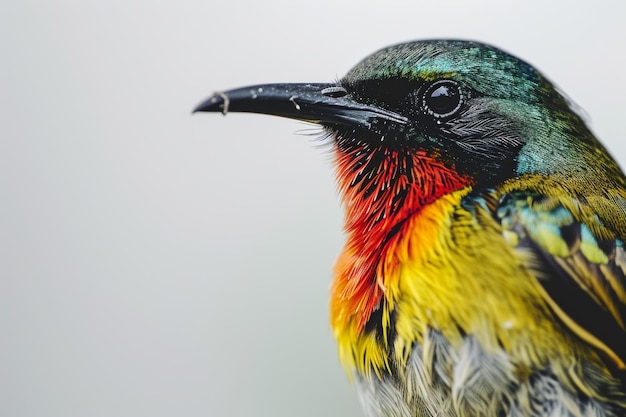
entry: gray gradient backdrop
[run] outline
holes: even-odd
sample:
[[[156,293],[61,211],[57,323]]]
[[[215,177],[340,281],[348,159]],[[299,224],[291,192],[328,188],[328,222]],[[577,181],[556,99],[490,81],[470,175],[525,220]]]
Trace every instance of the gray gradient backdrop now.
[[[242,1],[162,1],[132,0],[84,1],[3,0],[0,9],[0,416],[170,416],[279,417],[362,416],[356,397],[337,360],[326,308],[333,262],[342,244],[341,213],[328,158],[305,123],[252,115],[190,115],[191,108],[215,90],[262,82],[330,81],[342,75],[367,54],[395,42],[430,37],[472,38],[499,45],[538,66],[589,114],[593,128],[621,162],[626,162],[624,139],[624,53],[626,2],[592,1],[582,8],[569,2],[526,1],[522,2],[440,2]]]

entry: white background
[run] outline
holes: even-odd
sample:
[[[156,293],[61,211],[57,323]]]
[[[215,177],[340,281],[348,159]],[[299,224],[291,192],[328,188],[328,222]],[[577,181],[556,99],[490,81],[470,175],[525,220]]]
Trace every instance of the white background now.
[[[594,1],[581,8],[572,2],[362,1],[170,1],[125,0],[87,1],[4,0],[0,6],[0,416],[172,416],[279,417],[362,416],[355,394],[337,360],[326,308],[333,263],[342,245],[341,212],[327,153],[316,141],[307,125],[290,120],[252,115],[190,115],[191,109],[215,90],[266,82],[331,81],[343,75],[364,56],[392,43],[431,37],[468,38],[495,44],[535,64],[589,114],[593,129],[621,162],[626,162],[624,129],[626,2]]]

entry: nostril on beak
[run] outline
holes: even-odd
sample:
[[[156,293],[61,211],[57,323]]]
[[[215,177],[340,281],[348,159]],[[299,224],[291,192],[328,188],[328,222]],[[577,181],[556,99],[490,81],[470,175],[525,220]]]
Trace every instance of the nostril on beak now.
[[[331,86],[333,87],[328,87],[321,90],[321,94],[327,96],[327,97],[338,98],[342,97],[348,94],[346,89],[342,87],[338,86]]]

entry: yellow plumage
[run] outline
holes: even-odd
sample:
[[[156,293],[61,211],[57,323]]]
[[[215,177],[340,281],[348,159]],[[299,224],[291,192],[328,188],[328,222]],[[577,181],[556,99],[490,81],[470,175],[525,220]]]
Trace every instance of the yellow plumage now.
[[[558,324],[542,293],[541,287],[527,266],[531,259],[524,259],[503,237],[503,229],[483,207],[475,206],[472,213],[461,206],[461,200],[470,190],[464,189],[439,199],[408,220],[401,233],[389,246],[381,265],[385,280],[385,308],[395,304],[396,316],[394,325],[397,336],[392,346],[387,347],[371,334],[360,334],[351,328],[349,321],[335,327],[342,361],[350,372],[355,371],[368,376],[371,371],[387,367],[388,348],[393,351],[392,357],[401,367],[405,366],[414,344],[423,342],[424,336],[430,329],[437,329],[453,346],[461,343],[465,334],[473,334],[487,351],[502,348],[518,359],[517,366],[532,368],[556,358],[572,358],[572,362],[559,364],[562,372],[574,365],[574,360],[584,354],[586,360],[600,361],[597,357],[581,348],[568,331]]]

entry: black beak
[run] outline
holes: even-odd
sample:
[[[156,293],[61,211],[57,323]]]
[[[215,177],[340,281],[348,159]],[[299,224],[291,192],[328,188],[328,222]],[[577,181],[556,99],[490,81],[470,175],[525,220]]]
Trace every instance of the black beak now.
[[[250,86],[216,93],[196,107],[194,112],[221,112],[225,115],[229,112],[247,112],[273,115],[330,126],[339,125],[357,128],[362,128],[378,133],[389,130],[392,126],[399,127],[407,124],[408,119],[401,115],[374,105],[363,104],[354,100],[343,87],[333,84],[274,84]]]

